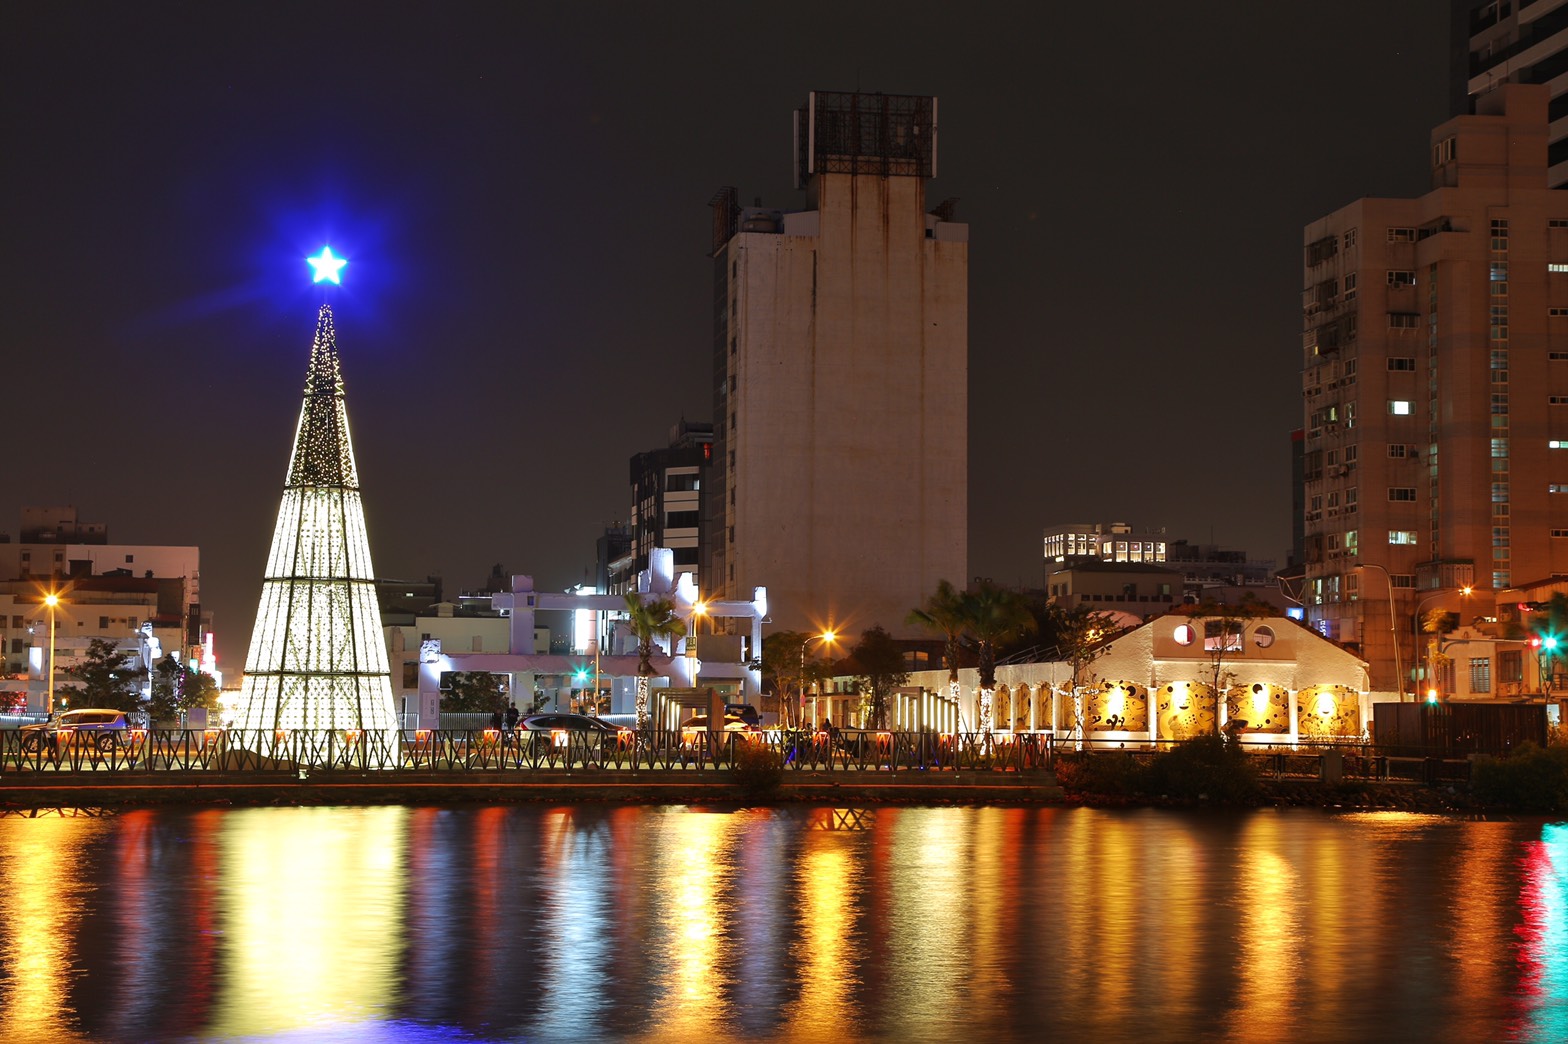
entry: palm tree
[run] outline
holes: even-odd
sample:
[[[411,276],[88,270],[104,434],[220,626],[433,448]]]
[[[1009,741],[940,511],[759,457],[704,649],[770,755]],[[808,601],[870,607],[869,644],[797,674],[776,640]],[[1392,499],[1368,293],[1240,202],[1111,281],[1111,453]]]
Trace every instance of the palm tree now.
[[[626,597],[628,626],[637,640],[639,657],[636,696],[636,727],[639,732],[646,731],[648,724],[648,703],[650,680],[655,674],[651,661],[656,642],[660,639],[673,639],[685,634],[685,625],[677,616],[673,602],[667,598],[658,598],[645,602],[638,592],[627,592]]]
[[[983,734],[989,734],[992,726],[991,719],[995,682],[996,655],[998,646],[1036,628],[1037,624],[1025,598],[1018,592],[1000,587],[989,581],[982,581],[975,589],[963,596],[967,632],[976,648],[978,657],[979,691],[978,730]]]
[[[949,695],[956,707],[961,697],[959,675],[962,641],[968,622],[964,593],[958,590],[947,580],[943,579],[939,583],[935,592],[927,598],[922,607],[911,610],[906,619],[908,624],[943,634],[944,640],[944,660],[948,669]]]

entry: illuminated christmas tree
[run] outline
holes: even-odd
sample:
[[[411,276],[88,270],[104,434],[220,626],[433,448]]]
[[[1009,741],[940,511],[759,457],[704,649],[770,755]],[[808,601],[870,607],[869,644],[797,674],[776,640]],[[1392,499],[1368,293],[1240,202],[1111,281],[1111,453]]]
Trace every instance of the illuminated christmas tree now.
[[[331,308],[324,304],[319,314],[295,441],[275,530],[233,728],[274,734],[286,730],[353,730],[376,747],[395,742],[398,728],[357,471],[351,442]]]

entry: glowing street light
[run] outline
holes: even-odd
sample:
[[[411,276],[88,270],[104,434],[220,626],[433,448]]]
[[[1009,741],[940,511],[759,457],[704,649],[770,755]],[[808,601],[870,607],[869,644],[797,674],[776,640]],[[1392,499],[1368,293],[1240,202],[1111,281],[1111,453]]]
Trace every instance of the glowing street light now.
[[[707,616],[708,610],[707,602],[699,600],[692,604],[692,610],[689,620],[689,632],[687,646],[687,655],[690,661],[689,667],[693,691],[697,690],[699,686],[700,661],[697,648],[697,636],[699,632],[698,619]]]
[[[306,259],[313,269],[313,283],[320,283],[324,281],[336,284],[341,284],[341,269],[347,264],[346,260],[335,257],[329,246],[325,246],[320,254]]]
[[[800,668],[801,698],[803,703],[805,692],[805,673],[806,651],[811,642],[822,641],[828,645],[834,644],[837,636],[834,631],[828,630],[820,634],[808,637],[801,643],[800,656]],[[815,720],[817,707],[814,699],[813,708],[813,725],[818,724]]]
[[[54,710],[54,695],[56,628],[56,611],[61,601],[56,592],[50,592],[43,598],[44,604],[48,609],[50,626],[46,690],[46,711],[51,718]]]

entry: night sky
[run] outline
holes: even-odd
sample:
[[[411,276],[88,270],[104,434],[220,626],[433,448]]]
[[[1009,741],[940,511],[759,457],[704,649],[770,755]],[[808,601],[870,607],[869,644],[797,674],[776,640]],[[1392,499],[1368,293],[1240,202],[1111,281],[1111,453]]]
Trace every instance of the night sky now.
[[[804,204],[790,184],[791,114],[812,88],[938,95],[940,168],[927,199],[959,197],[956,218],[970,224],[970,574],[1038,587],[1042,528],[1053,521],[1117,519],[1283,561],[1290,538],[1289,432],[1299,425],[1301,225],[1361,196],[1424,193],[1429,128],[1447,117],[1447,5],[1429,0],[1076,4],[841,3],[301,4],[10,4],[0,27],[0,206],[5,207],[0,304],[9,442],[0,490],[0,529],[16,538],[21,507],[73,504],[117,543],[198,544],[223,668],[241,669],[290,450],[318,297],[303,259],[326,243],[351,262],[333,304],[377,573],[405,579],[441,574],[450,593],[480,585],[495,562],[555,590],[583,579],[603,524],[629,516],[628,457],[663,444],[673,423],[710,419],[710,196],[724,184],[781,209]]]

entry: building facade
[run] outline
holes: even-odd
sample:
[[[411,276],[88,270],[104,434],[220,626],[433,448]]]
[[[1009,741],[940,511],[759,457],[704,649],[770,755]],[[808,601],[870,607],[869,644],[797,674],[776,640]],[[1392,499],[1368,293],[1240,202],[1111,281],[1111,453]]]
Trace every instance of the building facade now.
[[[713,425],[683,421],[671,430],[667,447],[637,454],[630,460],[630,480],[633,500],[630,529],[630,561],[621,572],[621,583],[615,586],[603,585],[598,590],[609,593],[624,593],[634,587],[636,575],[650,567],[650,556],[654,548],[671,548],[677,573],[690,573],[697,579],[702,532],[701,501],[703,486],[713,455]]]
[[[1553,189],[1568,184],[1568,57],[1568,0],[1454,0],[1453,36],[1455,41],[1453,77],[1456,113],[1475,112],[1480,98],[1504,83],[1545,84],[1551,96],[1548,103],[1547,182]]]
[[[1326,637],[1345,643],[1369,661],[1375,690],[1413,692],[1420,612],[1449,607],[1462,589],[1477,607],[1523,578],[1568,571],[1568,198],[1547,189],[1548,88],[1506,83],[1476,99],[1477,114],[1457,117],[1432,132],[1432,191],[1417,199],[1361,199],[1305,227],[1303,375],[1304,600],[1310,624]]]
[[[806,210],[786,211],[740,206],[733,189],[714,197],[714,462],[705,501],[707,532],[700,587],[718,598],[739,598],[766,584],[773,626],[808,631],[828,626],[855,632],[876,625],[902,635],[907,614],[945,578],[961,586],[967,581],[967,227],[952,220],[952,205],[927,206],[926,183],[937,173],[936,98],[814,92],[796,116],[796,184],[807,192]]]
[[[1132,563],[1163,563],[1167,558],[1167,541],[1164,532],[1135,532],[1130,524],[1123,522],[1079,522],[1050,525],[1045,528],[1043,547],[1044,558],[1048,569],[1065,563],[1072,558],[1090,557],[1109,562]]]

